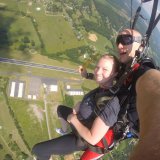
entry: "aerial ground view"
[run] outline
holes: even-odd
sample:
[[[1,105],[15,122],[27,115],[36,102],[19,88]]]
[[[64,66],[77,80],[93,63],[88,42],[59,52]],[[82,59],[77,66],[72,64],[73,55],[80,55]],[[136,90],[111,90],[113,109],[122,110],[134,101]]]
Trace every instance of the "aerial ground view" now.
[[[31,152],[33,145],[39,142],[54,138],[59,136],[54,129],[61,127],[57,115],[57,105],[62,104],[73,107],[75,103],[81,100],[84,94],[95,88],[98,85],[93,81],[82,78],[78,72],[78,66],[83,65],[88,71],[92,72],[96,63],[97,57],[107,52],[116,56],[116,52],[115,41],[118,31],[129,26],[131,18],[130,9],[130,1],[126,0],[123,1],[117,0],[26,0],[0,0],[0,160],[32,160],[33,156]],[[127,160],[129,155],[138,139],[127,139],[120,144],[115,146],[113,150],[101,159],[116,160]],[[160,38],[160,30],[156,27],[151,38],[149,53],[156,59],[157,64],[160,64],[160,60],[158,56]],[[75,152],[74,154],[57,156],[50,157],[53,160],[78,160],[81,152]],[[142,19],[137,23],[137,27],[142,33],[148,22]],[[140,2],[140,1],[134,0],[133,7],[134,14]],[[151,15],[143,10],[142,12],[147,19]]]

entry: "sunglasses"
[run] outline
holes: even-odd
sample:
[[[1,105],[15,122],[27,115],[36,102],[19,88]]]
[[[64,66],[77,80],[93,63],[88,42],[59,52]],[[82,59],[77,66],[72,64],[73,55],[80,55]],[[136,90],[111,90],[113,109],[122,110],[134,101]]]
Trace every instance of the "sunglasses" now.
[[[134,42],[141,43],[142,38],[140,36],[136,37],[135,37],[131,35],[125,34],[127,35],[118,35],[116,40],[116,44],[119,45],[120,42],[122,45],[129,45],[133,43]]]

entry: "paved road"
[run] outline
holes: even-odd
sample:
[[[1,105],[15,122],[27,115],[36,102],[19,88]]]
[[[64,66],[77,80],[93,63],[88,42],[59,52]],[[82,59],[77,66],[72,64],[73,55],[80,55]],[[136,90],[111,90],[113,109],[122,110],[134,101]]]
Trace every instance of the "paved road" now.
[[[36,63],[32,62],[25,61],[13,59],[4,58],[0,57],[0,62],[2,63],[6,63],[18,65],[27,66],[31,67],[40,68],[59,71],[75,74],[79,74],[78,73],[75,69],[66,68],[62,67],[54,66],[43,64]]]

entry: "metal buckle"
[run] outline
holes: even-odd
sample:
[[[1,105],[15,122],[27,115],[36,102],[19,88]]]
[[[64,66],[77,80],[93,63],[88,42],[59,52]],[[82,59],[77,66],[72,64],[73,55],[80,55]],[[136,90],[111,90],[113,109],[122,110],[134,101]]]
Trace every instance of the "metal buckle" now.
[[[110,92],[115,95],[120,89],[121,88],[115,85],[113,87],[109,89]]]

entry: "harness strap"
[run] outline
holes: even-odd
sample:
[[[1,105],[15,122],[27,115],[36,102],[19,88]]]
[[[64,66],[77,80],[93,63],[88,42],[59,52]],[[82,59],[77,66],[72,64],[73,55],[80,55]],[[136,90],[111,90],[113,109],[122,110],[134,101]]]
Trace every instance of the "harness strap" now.
[[[152,11],[151,17],[150,21],[149,26],[146,32],[146,44],[148,44],[148,41],[152,32],[153,28],[154,30],[155,24],[155,20],[157,9],[158,4],[158,0],[154,0]]]
[[[156,19],[155,19],[153,28],[153,30],[159,21],[160,19],[160,13],[159,13]]]
[[[107,152],[112,150],[114,147],[114,143],[115,145],[114,141],[109,147],[108,144],[105,138],[102,139],[102,140],[105,147],[103,147],[103,148],[98,146],[94,146],[90,144],[88,144],[88,148],[92,151],[99,154],[103,154],[107,153]]]
[[[134,29],[135,27],[135,25],[137,21],[140,14],[142,2],[141,4],[138,8],[135,15],[133,23],[131,29]]]
[[[99,154],[104,154],[104,149],[100,147],[96,146],[89,145],[88,148],[92,151]]]
[[[152,0],[142,0],[143,4],[144,3]]]
[[[107,139],[103,137],[102,140],[102,141],[104,145],[104,150],[107,150],[109,148],[108,144],[106,140]]]

